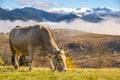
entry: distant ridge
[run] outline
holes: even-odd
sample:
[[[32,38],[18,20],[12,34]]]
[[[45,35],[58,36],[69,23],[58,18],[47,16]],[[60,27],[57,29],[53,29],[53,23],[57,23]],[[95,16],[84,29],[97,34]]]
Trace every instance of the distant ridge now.
[[[0,20],[8,20],[12,21],[17,20],[23,20],[25,21],[32,20],[40,22],[46,21],[55,22],[67,21],[68,22],[73,21],[75,19],[82,19],[86,21],[93,22],[98,22],[103,20],[107,18],[105,17],[109,17],[120,18],[120,11],[118,10],[105,7],[89,8],[76,8],[78,9],[72,8],[58,8],[47,10],[48,11],[36,9],[32,7],[25,7],[23,8],[19,8],[11,10],[7,9],[4,9],[0,8]]]

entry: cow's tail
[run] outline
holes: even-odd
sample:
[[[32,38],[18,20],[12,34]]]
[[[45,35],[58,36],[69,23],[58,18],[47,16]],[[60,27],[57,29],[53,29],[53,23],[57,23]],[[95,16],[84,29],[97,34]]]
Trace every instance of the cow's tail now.
[[[15,50],[13,48],[10,37],[9,38],[9,42],[12,54],[12,57],[11,60],[13,66],[15,61],[14,55],[15,57]]]

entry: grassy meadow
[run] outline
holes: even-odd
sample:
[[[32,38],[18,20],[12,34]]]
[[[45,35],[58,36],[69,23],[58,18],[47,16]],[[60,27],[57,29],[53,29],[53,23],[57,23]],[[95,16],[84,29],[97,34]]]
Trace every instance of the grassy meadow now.
[[[19,70],[15,70],[13,66],[1,66],[2,65],[11,65],[11,51],[9,45],[9,38],[7,33],[7,35],[1,34],[0,37],[0,56],[1,60],[0,68],[0,80],[120,80],[120,53],[120,36],[111,36],[105,35],[107,36],[96,34],[91,34],[80,32],[81,33],[75,31],[69,32],[69,30],[61,30],[61,32],[59,32],[60,30],[56,31],[59,33],[62,33],[63,36],[59,38],[59,35],[56,35],[56,40],[59,44],[59,40],[60,38],[63,43],[61,44],[66,46],[66,48],[70,48],[70,54],[67,55],[71,55],[65,59],[67,59],[67,63],[69,67],[73,67],[73,69],[69,69],[67,72],[63,72],[51,71],[50,69],[46,68],[36,68],[34,67],[32,71],[28,71],[28,67],[20,67]],[[35,58],[36,63],[34,64],[38,64],[35,66],[45,66],[42,64],[42,60],[38,59],[40,58],[38,57]],[[70,33],[72,33],[72,35],[67,35]],[[72,63],[73,61],[74,65],[70,63]],[[79,67],[80,68],[75,68],[75,67]],[[96,67],[97,68],[92,68],[92,67]],[[74,36],[73,34],[74,32]],[[81,68],[82,67],[84,68]],[[87,68],[88,67],[90,68]]]
[[[70,69],[66,72],[62,72],[52,71],[48,69],[44,68],[35,68],[31,71],[32,72],[28,71],[28,67],[20,67],[19,70],[15,70],[13,67],[7,66],[3,66],[5,67],[0,67],[0,80],[120,80],[120,69],[118,68],[113,68],[109,69],[111,68],[104,69],[106,68],[100,69],[84,68],[81,69],[81,68]]]

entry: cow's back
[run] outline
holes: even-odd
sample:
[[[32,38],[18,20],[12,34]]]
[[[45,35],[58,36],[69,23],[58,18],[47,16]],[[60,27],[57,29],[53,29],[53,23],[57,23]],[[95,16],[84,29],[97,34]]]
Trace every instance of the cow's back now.
[[[34,47],[40,45],[40,26],[36,26],[32,27],[25,27],[27,28],[18,27],[14,29],[10,32],[10,43],[12,44],[10,44],[13,48],[14,49],[17,51],[22,52],[28,52],[28,46],[32,46],[31,45]]]

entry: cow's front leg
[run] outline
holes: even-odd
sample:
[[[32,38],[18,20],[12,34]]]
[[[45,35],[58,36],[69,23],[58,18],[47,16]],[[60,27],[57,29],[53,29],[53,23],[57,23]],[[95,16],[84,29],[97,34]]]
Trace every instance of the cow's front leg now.
[[[51,58],[53,59],[50,59],[51,68],[52,70],[56,70],[57,68],[57,62],[56,58]]]
[[[33,49],[30,45],[28,49],[29,51],[29,70],[31,71],[32,70],[33,58]]]
[[[55,70],[55,68],[53,64],[52,59],[49,59],[52,71],[53,70]]]

